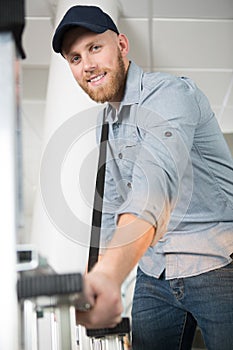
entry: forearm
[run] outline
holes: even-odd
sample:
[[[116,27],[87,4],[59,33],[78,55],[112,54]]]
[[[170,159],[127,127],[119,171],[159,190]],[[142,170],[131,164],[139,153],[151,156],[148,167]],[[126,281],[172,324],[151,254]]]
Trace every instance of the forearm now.
[[[155,228],[145,221],[137,218],[130,214],[122,214],[119,219],[118,227],[110,244],[105,253],[89,273],[86,274],[84,279],[85,283],[85,294],[92,307],[88,312],[81,312],[77,310],[76,315],[77,319],[77,323],[81,324],[89,328],[99,328],[112,327],[120,322],[123,309],[121,297],[121,285],[129,273],[133,268],[150,245],[154,238]]]
[[[150,245],[155,236],[155,228],[147,222],[131,214],[124,214],[120,216],[117,229],[104,255],[98,263],[94,266],[93,271],[100,272],[112,277],[118,284],[121,284],[140,259]]]

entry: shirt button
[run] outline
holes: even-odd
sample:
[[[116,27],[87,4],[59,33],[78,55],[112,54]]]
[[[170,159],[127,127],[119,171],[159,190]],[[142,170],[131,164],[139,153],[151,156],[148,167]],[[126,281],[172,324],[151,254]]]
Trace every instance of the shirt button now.
[[[171,131],[167,131],[163,134],[167,137],[171,137],[172,136],[172,132]]]
[[[131,183],[129,181],[127,184],[127,187],[131,189],[132,187]]]
[[[122,159],[123,158],[123,154],[121,153],[118,154],[119,159]]]

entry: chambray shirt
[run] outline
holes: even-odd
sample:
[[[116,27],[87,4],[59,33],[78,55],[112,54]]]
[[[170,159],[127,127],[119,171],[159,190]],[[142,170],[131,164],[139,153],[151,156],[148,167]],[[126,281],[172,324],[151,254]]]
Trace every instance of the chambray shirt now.
[[[124,213],[130,213],[149,222],[156,227],[156,234],[160,239],[154,246],[150,246],[139,262],[140,268],[147,274],[158,278],[165,269],[166,279],[193,276],[224,266],[233,260],[229,257],[233,251],[233,160],[219,127],[218,123],[206,97],[190,78],[178,77],[164,73],[145,73],[132,61],[128,73],[124,97],[117,112],[109,103],[103,110],[105,120],[109,123],[109,135],[101,235],[101,245],[103,249],[111,239],[116,227],[118,216]]]

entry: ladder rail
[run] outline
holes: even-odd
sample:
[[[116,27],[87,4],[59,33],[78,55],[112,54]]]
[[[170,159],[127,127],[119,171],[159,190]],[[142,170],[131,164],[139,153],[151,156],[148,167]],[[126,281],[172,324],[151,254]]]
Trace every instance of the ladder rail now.
[[[0,162],[1,166],[0,175],[0,212],[1,214],[0,227],[1,236],[0,241],[0,267],[1,281],[0,316],[0,327],[5,330],[0,334],[0,348],[5,349],[14,350],[18,349],[18,328],[16,282],[17,278],[16,269],[16,180],[15,172],[16,168],[15,162],[16,158],[15,141],[15,121],[16,111],[14,67],[15,63],[15,50],[13,37],[10,32],[0,32]]]

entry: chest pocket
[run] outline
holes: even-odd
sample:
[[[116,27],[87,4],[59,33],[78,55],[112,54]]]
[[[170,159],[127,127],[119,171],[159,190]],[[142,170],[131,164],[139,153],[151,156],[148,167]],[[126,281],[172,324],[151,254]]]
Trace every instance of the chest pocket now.
[[[141,137],[139,132],[135,126],[134,128],[130,130],[131,132],[127,134],[128,135],[123,138],[118,140],[119,142],[119,151],[117,155],[118,160],[117,161],[120,170],[121,176],[121,177],[126,179],[130,181],[132,180],[132,174],[134,167],[135,166],[137,162],[137,158],[140,152],[142,145],[142,137]]]

